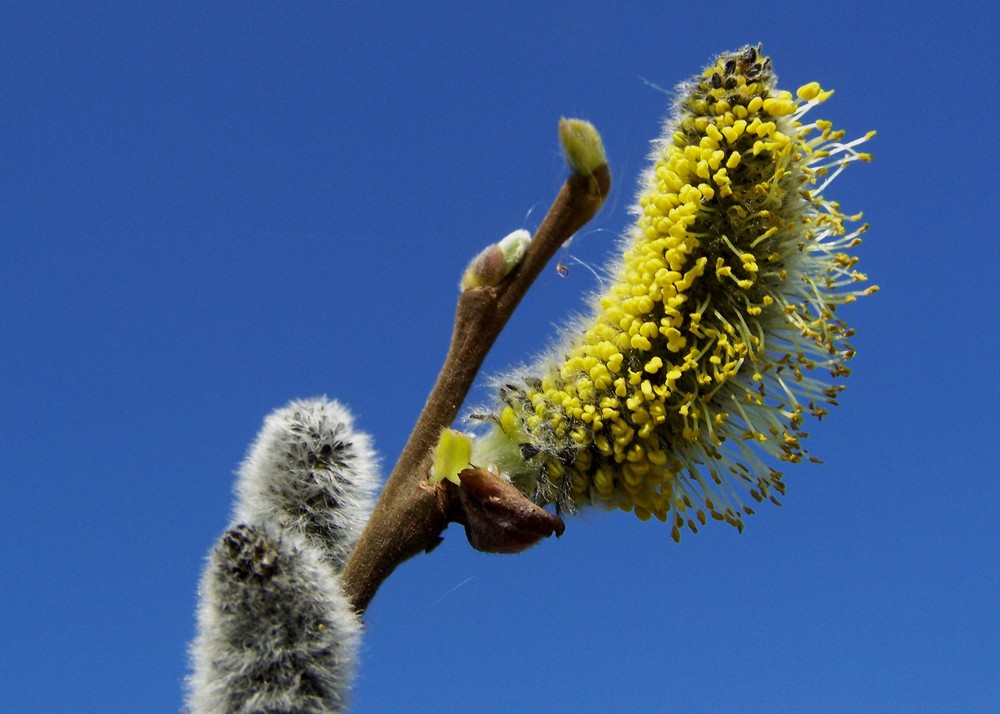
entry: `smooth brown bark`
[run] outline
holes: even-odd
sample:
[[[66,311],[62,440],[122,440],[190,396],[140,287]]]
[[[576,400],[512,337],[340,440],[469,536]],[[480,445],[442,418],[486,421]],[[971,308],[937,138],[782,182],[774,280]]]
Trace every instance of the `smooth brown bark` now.
[[[381,584],[400,563],[421,552],[433,550],[450,521],[463,523],[472,546],[493,552],[518,552],[548,534],[562,534],[562,521],[536,506],[495,475],[481,470],[469,470],[460,487],[447,481],[433,486],[427,481],[433,450],[442,429],[452,424],[490,349],[525,293],[560,246],[595,215],[610,190],[610,172],[605,164],[588,176],[571,175],[566,181],[520,262],[497,286],[467,289],[460,294],[451,344],[444,365],[368,523],[343,573],[344,589],[359,613],[364,611]]]

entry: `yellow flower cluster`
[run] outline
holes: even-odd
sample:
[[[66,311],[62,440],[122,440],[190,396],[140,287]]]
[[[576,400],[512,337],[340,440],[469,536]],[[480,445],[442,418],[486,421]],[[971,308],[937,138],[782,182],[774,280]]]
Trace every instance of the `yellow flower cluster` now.
[[[755,46],[722,55],[690,83],[682,86],[676,114],[655,146],[636,209],[638,219],[609,288],[598,300],[593,319],[532,375],[505,380],[490,431],[478,444],[472,460],[495,466],[533,499],[568,509],[594,502],[670,522],[675,541],[685,525],[695,532],[711,518],[742,528],[742,516],[753,512],[738,496],[739,485],[757,502],[784,494],[782,475],[764,460],[800,461],[807,454],[800,443],[804,413],[822,417],[843,386],[826,383],[816,370],[828,370],[832,378],[847,376],[851,331],[835,315],[836,306],[878,289],[845,288],[866,278],[854,269],[857,259],[844,252],[858,244],[866,224],[848,232],[844,225],[861,217],[848,217],[820,194],[848,162],[871,159],[854,148],[872,135],[849,143],[825,121],[803,122],[804,113],[833,94],[813,82],[792,93],[777,90],[770,62]]]

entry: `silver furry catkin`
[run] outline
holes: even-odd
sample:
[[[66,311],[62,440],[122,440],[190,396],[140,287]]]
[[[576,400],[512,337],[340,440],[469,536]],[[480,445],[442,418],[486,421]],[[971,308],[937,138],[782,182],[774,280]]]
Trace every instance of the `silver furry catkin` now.
[[[342,590],[339,575],[371,512],[378,479],[377,461],[366,434],[355,431],[351,414],[339,403],[323,398],[295,401],[269,415],[240,469],[232,522],[209,556],[199,593],[198,634],[190,649],[194,673],[189,677],[187,703],[191,714],[345,712],[352,682],[361,624]]]
[[[301,533],[322,547],[326,557],[339,573],[359,537],[373,506],[373,494],[379,482],[376,458],[367,435],[354,429],[352,415],[338,402],[322,398],[294,401],[269,415],[240,469],[234,517],[235,522],[276,524],[282,528]]]
[[[339,577],[303,537],[267,526],[240,524],[226,532],[211,553],[200,591],[199,634],[192,648],[195,671],[190,681],[189,707],[192,714],[219,714],[345,712],[361,626],[340,587]]]

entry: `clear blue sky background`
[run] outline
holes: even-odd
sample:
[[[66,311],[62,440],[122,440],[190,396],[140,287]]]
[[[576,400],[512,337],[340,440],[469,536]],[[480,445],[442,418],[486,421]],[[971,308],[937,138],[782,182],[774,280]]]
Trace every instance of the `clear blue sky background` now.
[[[997,10],[984,2],[866,4],[877,10],[831,4],[678,3],[676,8],[580,1],[569,3],[438,3],[417,10],[393,3],[3,3],[0,34],[0,712],[177,712],[203,556],[227,523],[233,472],[267,412],[296,397],[326,394],[348,402],[391,466],[434,378],[449,336],[458,276],[473,253],[517,227],[536,228],[565,174],[555,134],[560,114],[590,118],[603,133],[616,180],[613,199],[563,256],[571,274],[544,273],[490,357],[490,372],[532,357],[595,284],[584,264],[600,265],[627,224],[627,207],[670,98],[664,93],[722,51],[760,40],[790,90],[813,79],[838,91],[821,113],[855,136],[875,127],[874,164],[853,166],[828,192],[850,212],[863,210],[872,224],[860,263],[883,291],[843,312],[858,330],[855,374],[838,410],[812,430],[811,448],[826,464],[790,469],[785,506],[760,509],[742,535],[721,525],[673,544],[667,528],[619,513],[593,513],[571,521],[565,536],[514,558],[477,554],[454,527],[436,552],[404,564],[380,591],[370,610],[356,697],[356,712],[886,712],[997,711],[1000,706],[1000,538],[997,534],[997,221]]]

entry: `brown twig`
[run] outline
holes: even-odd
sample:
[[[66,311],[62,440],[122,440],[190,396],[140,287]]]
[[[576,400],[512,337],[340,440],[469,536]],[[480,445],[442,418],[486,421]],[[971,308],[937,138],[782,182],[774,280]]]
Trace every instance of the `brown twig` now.
[[[610,189],[610,172],[604,163],[587,176],[572,174],[566,181],[517,267],[496,286],[467,289],[460,294],[451,345],[437,380],[362,535],[343,572],[344,589],[359,613],[363,613],[381,584],[400,563],[423,551],[431,551],[439,542],[449,521],[463,522],[467,530],[483,520],[482,513],[492,513],[495,506],[470,506],[469,498],[458,493],[459,488],[448,482],[432,485],[428,482],[431,454],[442,429],[451,426],[489,350],[523,296],[559,247],[594,216]],[[528,515],[527,531],[535,532],[535,540],[551,533],[561,533],[561,522],[554,516],[548,531],[536,510]],[[498,486],[483,487],[481,472],[475,481],[481,493],[498,494]],[[480,540],[488,541],[493,537],[486,533]],[[476,538],[470,533],[470,540],[476,548]],[[505,492],[507,501],[517,498]]]

